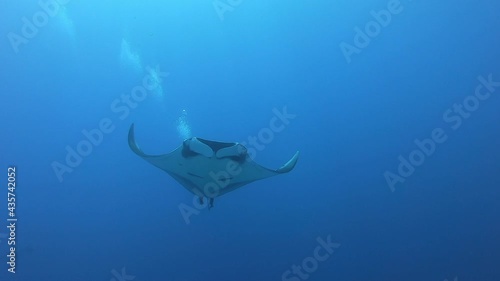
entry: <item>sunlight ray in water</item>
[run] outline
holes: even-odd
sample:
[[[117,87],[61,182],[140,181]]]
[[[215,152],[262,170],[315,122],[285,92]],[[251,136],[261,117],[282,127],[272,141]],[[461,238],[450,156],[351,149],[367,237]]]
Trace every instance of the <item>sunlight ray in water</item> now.
[[[61,31],[65,33],[73,42],[76,38],[76,34],[75,27],[73,21],[68,14],[67,8],[63,6],[63,7],[59,8],[61,9],[56,18],[57,18],[57,24]]]
[[[184,109],[183,108],[181,116],[178,117],[177,122],[177,129],[179,137],[184,140],[185,139],[191,138],[191,129],[190,125],[188,121],[187,115],[187,111]]]
[[[139,73],[143,70],[142,63],[141,59],[138,53],[132,50],[130,44],[126,39],[122,38],[121,47],[120,57],[120,61],[122,65],[123,66],[131,69],[138,73]]]
[[[153,90],[152,92],[157,99],[161,99],[165,96],[164,95],[162,84],[162,80],[159,76],[157,69],[153,68],[148,68],[148,72],[151,76],[153,84]]]

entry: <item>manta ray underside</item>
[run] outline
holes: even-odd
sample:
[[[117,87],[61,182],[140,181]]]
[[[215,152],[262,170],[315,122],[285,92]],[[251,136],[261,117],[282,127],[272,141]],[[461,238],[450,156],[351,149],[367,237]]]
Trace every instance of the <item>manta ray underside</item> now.
[[[229,143],[212,141],[194,137],[184,140],[181,146],[167,154],[154,156],[145,154],[139,147],[135,141],[134,132],[134,124],[132,124],[129,131],[128,140],[129,145],[132,151],[150,163],[166,172],[176,180],[189,191],[200,197],[200,203],[203,203],[204,196],[210,200],[209,207],[212,207],[214,198],[225,194],[254,181],[259,180],[288,172],[292,170],[297,163],[299,152],[297,151],[293,157],[279,169],[274,170],[263,167],[255,163],[250,157],[247,152],[247,148],[238,143]]]

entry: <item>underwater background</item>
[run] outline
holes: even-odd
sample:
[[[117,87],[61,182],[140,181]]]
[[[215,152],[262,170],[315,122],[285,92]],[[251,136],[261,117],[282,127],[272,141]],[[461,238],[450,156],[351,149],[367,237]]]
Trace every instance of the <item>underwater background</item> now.
[[[422,1],[412,0],[336,1],[191,0],[175,1],[3,1],[0,13],[0,96],[1,143],[0,238],[0,280],[83,281],[303,280],[410,281],[500,281],[500,148],[500,36],[500,2],[491,0],[467,1]],[[184,139],[195,136],[214,140],[244,143],[255,151],[255,162],[276,169],[300,150],[300,158],[293,172],[250,184],[216,199],[214,208],[197,205],[197,200],[170,176],[136,156],[127,145],[127,133],[134,122],[137,141],[147,154],[164,154],[178,147]],[[8,167],[16,167],[15,233],[8,227]],[[9,272],[10,239],[15,234],[15,273]]]

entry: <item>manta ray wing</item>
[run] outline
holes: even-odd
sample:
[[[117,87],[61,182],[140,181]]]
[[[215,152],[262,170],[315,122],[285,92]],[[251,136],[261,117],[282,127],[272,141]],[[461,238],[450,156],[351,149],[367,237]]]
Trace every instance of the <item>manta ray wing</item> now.
[[[274,170],[266,168],[258,164],[251,160],[245,147],[238,143],[231,143],[212,141],[194,137],[184,141],[183,144],[168,154],[160,155],[147,155],[140,149],[135,140],[134,124],[132,124],[129,131],[128,140],[129,145],[132,151],[150,163],[166,172],[170,175],[189,191],[201,197],[214,198],[230,192],[251,182],[281,174],[290,172],[295,166],[298,160],[299,152],[297,151],[293,157],[279,169]]]

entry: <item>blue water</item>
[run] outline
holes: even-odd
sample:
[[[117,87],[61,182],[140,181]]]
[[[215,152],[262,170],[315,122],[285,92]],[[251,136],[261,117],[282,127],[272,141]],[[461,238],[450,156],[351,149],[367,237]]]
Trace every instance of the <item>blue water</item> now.
[[[61,1],[41,1],[53,5],[44,10],[37,1],[4,1],[0,14],[0,84],[2,129],[0,211],[1,280],[82,281],[155,281],[246,280],[435,281],[500,280],[499,168],[500,116],[500,55],[498,2],[493,0],[465,1],[260,1]],[[255,161],[268,168],[278,168],[300,149],[299,164],[289,173],[250,184],[216,199],[214,209],[198,208],[192,194],[165,173],[133,154],[126,141],[130,124],[135,123],[137,141],[147,154],[162,154],[172,151],[186,138],[195,136],[214,140],[249,143],[249,137],[261,138]],[[7,229],[7,168],[16,167],[15,233]],[[289,116],[280,128],[269,136],[270,121],[285,110]],[[15,273],[8,272],[10,257],[9,235],[15,235]],[[187,216],[180,211],[187,205],[192,212]],[[86,155],[67,156],[78,149]],[[95,137],[92,145],[85,132]]]

